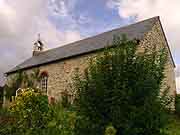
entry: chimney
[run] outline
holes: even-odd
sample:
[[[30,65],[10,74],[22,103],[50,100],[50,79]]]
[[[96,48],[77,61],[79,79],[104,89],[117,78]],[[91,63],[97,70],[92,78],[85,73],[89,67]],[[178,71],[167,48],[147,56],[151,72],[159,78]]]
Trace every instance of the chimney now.
[[[31,55],[36,56],[42,52],[44,48],[44,44],[42,42],[40,38],[40,34],[38,34],[38,40],[34,43],[33,48],[33,54]]]

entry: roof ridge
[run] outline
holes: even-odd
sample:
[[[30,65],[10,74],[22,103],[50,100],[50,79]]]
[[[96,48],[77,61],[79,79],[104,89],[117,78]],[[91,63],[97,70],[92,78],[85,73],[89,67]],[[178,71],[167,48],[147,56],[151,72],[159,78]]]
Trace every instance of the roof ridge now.
[[[47,50],[42,52],[38,55],[36,56],[38,56],[44,53],[54,50],[58,48],[62,48],[67,46],[73,44],[86,40],[91,39],[97,37],[106,33],[111,33],[109,32],[115,31],[121,29],[122,29],[135,25],[148,21],[154,19],[159,19],[159,16],[154,16],[154,17],[142,20],[143,21],[138,21],[138,22],[127,25],[117,28],[115,28],[111,30],[105,32],[92,36],[86,37],[88,38],[80,39],[80,40],[65,44],[61,46],[60,46],[50,49]],[[36,57],[35,55],[34,57]]]

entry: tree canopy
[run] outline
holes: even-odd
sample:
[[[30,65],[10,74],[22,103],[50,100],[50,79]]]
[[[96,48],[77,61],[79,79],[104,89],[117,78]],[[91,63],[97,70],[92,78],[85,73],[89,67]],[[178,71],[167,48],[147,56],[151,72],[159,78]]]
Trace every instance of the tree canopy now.
[[[104,134],[105,129],[107,125],[111,124],[117,131],[117,135],[159,135],[163,134],[163,129],[167,120],[165,116],[167,107],[167,96],[161,96],[162,84],[164,77],[165,79],[164,71],[165,63],[166,65],[167,55],[166,48],[158,49],[155,47],[150,50],[144,49],[144,52],[138,53],[138,48],[139,42],[136,40],[129,40],[124,37],[115,37],[111,47],[108,47],[97,55],[89,60],[89,65],[85,72],[85,76],[77,73],[74,79],[75,90],[77,91],[77,98],[76,103],[79,109],[79,114],[84,117],[84,123],[87,123],[80,126],[82,127],[77,127],[77,132],[79,135],[83,134],[90,135],[100,135]]]

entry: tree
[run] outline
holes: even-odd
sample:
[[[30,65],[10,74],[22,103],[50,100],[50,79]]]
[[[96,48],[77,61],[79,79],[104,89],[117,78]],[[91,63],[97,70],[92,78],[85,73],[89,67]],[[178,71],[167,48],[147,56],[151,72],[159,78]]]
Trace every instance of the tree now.
[[[113,127],[117,130],[117,135],[160,135],[164,134],[163,129],[166,123],[166,115],[167,103],[165,103],[167,97],[160,95],[161,92],[163,79],[165,78],[164,73],[164,67],[166,63],[167,53],[165,48],[158,49],[155,47],[150,50],[145,49],[143,53],[138,53],[138,40],[129,40],[122,36],[122,38],[118,37],[115,37],[111,47],[107,48],[102,52],[98,55],[89,60],[89,67],[85,70],[85,75],[81,75],[77,73],[74,79],[75,90],[77,91],[77,96],[76,103],[79,111],[79,115],[84,116],[84,123],[76,127],[77,134],[82,135],[100,135],[104,134],[105,129],[111,122]]]

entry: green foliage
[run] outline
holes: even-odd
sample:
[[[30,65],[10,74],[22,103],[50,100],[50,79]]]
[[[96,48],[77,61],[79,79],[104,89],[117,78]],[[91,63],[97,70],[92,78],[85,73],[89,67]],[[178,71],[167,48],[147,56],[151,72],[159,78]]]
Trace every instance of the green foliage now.
[[[168,122],[169,122],[169,123],[166,128],[166,131],[168,135],[180,135],[180,127],[179,129],[180,125],[180,118],[175,115],[170,115],[170,118]]]
[[[67,91],[62,94],[62,98],[61,103],[62,107],[67,108],[69,108],[71,105],[70,98],[69,97],[71,96],[69,96]]]
[[[0,85],[0,109],[2,107],[3,99],[3,93],[4,87],[1,87]]]
[[[8,87],[8,85],[6,85],[5,90],[5,94],[6,98],[10,99],[12,97],[10,96],[15,96],[16,94],[16,90],[21,87],[21,86],[25,79],[27,77],[25,73],[19,71],[12,79],[11,77],[11,83]]]
[[[70,106],[66,107],[63,106],[62,102],[59,102],[52,105],[48,105],[48,101],[47,96],[42,95],[32,89],[24,89],[23,91],[10,106],[9,110],[3,111],[2,114],[9,114],[5,116],[7,119],[2,122],[2,126],[0,128],[0,134],[3,135],[51,135],[49,134],[56,135],[74,135],[75,124],[77,119],[76,115],[76,111],[71,107]]]
[[[116,131],[117,132],[115,128],[111,125],[110,125],[106,127],[105,131],[105,135],[116,135]]]
[[[28,74],[26,72],[18,71],[18,73],[17,73],[12,77],[10,81],[12,83],[6,86],[5,87],[6,94],[5,96],[9,99],[11,99],[11,97],[16,95],[16,90],[18,90],[20,88],[30,88],[37,89],[37,85],[40,81],[40,70],[38,69],[34,69],[32,73]]]
[[[175,101],[175,105],[176,113],[179,117],[180,115],[180,95],[176,95]]]
[[[3,117],[11,115],[10,114],[7,108],[0,108],[0,117]]]
[[[46,134],[49,135],[49,134],[56,135],[74,135],[74,132],[76,120],[77,119],[76,116],[76,112],[72,110],[74,109],[69,108],[65,108],[63,107],[61,102],[59,102],[54,105],[50,107],[50,113],[51,119],[48,123],[48,127],[46,131]]]
[[[37,133],[39,132],[46,127],[48,120],[48,110],[49,112],[48,104],[48,100],[47,96],[41,95],[40,93],[36,92],[32,89],[24,89],[21,95],[17,97],[15,101],[10,107],[10,112],[15,115],[17,121],[16,122],[16,127],[19,131],[17,132],[26,132],[28,131],[30,133],[36,132]]]
[[[104,134],[105,129],[108,124],[112,122],[112,126],[117,130],[118,135],[164,135],[164,128],[167,122],[166,111],[168,103],[166,101],[166,95],[160,95],[160,91],[162,83],[162,81],[165,77],[163,72],[166,61],[167,53],[165,47],[159,50],[155,47],[147,51],[146,49],[144,53],[139,54],[137,49],[138,47],[138,42],[135,40],[128,40],[122,36],[122,38],[116,37],[114,40],[112,48],[108,48],[99,55],[90,60],[89,65],[85,73],[85,76],[78,74],[75,75],[74,82],[75,88],[77,92],[77,97],[76,102],[78,110],[79,115],[84,118],[84,122],[82,122],[81,126],[76,126],[77,134],[80,135],[100,135]]]
[[[15,120],[15,119],[10,113],[7,108],[0,108],[0,135],[8,135],[9,133],[9,128],[11,128],[10,125],[13,125]]]

